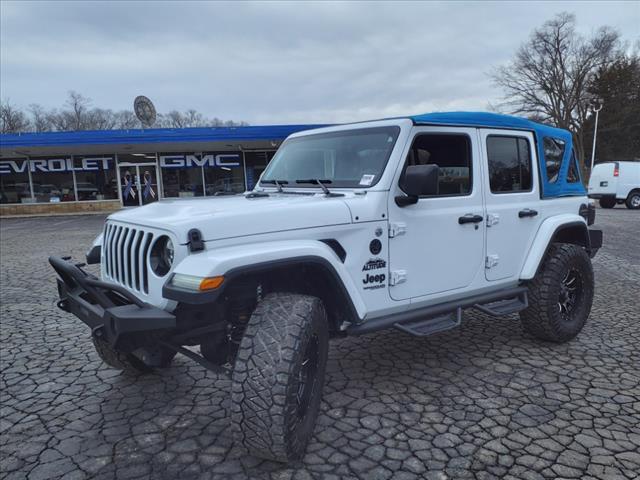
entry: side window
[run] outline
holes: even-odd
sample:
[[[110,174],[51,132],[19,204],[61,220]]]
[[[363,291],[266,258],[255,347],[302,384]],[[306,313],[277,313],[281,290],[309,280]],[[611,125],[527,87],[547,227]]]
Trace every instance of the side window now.
[[[574,150],[572,148],[571,154],[571,158],[569,168],[567,175],[567,183],[578,183],[581,181],[579,171],[576,155]]]
[[[436,164],[439,168],[438,196],[451,196],[470,195],[472,188],[472,166],[470,138],[466,135],[460,134],[436,134],[426,133],[417,135],[414,140],[405,165],[405,171],[407,166],[418,165]],[[403,182],[404,176],[400,180],[400,187],[404,188]]]
[[[559,139],[550,137],[544,137],[543,143],[545,162],[547,181],[550,183],[554,183],[558,180],[558,176],[564,155],[565,149],[565,142]]]
[[[488,166],[490,181],[490,188],[492,193],[504,193],[530,191],[532,187],[532,174],[530,149],[528,140],[522,137],[508,136],[496,136],[492,135],[487,137],[487,146]]]

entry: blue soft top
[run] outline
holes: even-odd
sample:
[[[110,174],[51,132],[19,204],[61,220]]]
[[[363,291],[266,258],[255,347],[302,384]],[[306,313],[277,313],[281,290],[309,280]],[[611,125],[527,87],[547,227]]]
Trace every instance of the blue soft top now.
[[[541,124],[524,118],[487,112],[439,112],[435,113],[427,113],[408,117],[417,125],[439,125],[462,126],[496,128],[527,131],[533,132],[535,136],[540,167],[543,198],[572,195],[586,195],[586,191],[581,181],[574,183],[567,183],[567,173],[570,167],[572,150],[572,136],[569,131]],[[546,136],[565,141],[565,148],[563,160],[557,180],[552,183],[548,181],[545,162],[545,154],[542,140]]]

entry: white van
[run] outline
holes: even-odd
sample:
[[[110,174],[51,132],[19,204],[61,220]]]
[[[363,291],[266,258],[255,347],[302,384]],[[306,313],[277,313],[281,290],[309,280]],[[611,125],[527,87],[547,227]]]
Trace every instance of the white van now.
[[[595,165],[588,186],[588,197],[595,199],[599,199],[600,206],[604,208],[613,208],[616,204],[625,203],[628,209],[640,209],[640,162],[622,161],[608,162]]]

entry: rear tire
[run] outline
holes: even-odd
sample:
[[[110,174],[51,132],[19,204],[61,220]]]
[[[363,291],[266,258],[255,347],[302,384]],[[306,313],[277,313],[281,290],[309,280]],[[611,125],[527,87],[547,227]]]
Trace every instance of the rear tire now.
[[[275,293],[267,296],[258,304],[249,321],[238,351],[232,376],[232,425],[236,439],[253,455],[282,462],[287,462],[301,458],[312,435],[319,409],[328,353],[328,325],[324,307],[319,298],[299,294]]]
[[[581,246],[570,244],[552,244],[539,271],[529,285],[529,307],[520,313],[521,322],[526,331],[539,339],[552,342],[561,343],[571,340],[581,331],[587,320],[591,309],[594,291],[594,278],[590,258]]]
[[[608,209],[610,208],[614,208],[617,202],[617,201],[615,197],[604,197],[599,200],[600,207]]]
[[[625,202],[626,205],[628,209],[640,209],[640,190],[633,190],[628,196]]]

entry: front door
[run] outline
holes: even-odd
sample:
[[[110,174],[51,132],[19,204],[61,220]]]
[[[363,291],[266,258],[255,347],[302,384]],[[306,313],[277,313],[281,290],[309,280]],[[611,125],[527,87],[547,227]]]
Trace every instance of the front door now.
[[[483,154],[488,171],[485,185],[487,218],[486,243],[486,262],[485,277],[489,281],[517,279],[539,226],[542,215],[539,190],[538,173],[533,137],[530,132],[518,132],[511,130],[484,130],[480,130]]]
[[[155,163],[122,163],[118,165],[121,185],[123,207],[146,205],[159,199],[159,191],[157,181],[158,177]]]
[[[390,193],[388,208],[391,228],[390,249],[390,280],[396,284],[390,287],[390,294],[393,299],[400,300],[459,290],[469,286],[484,266],[484,234],[485,228],[481,170],[477,131],[472,128],[420,127],[414,129],[414,134],[405,151],[405,165]],[[407,165],[437,164],[439,168],[439,190],[437,195],[420,198],[416,204],[400,207],[394,202],[395,195],[402,195],[402,176]]]

